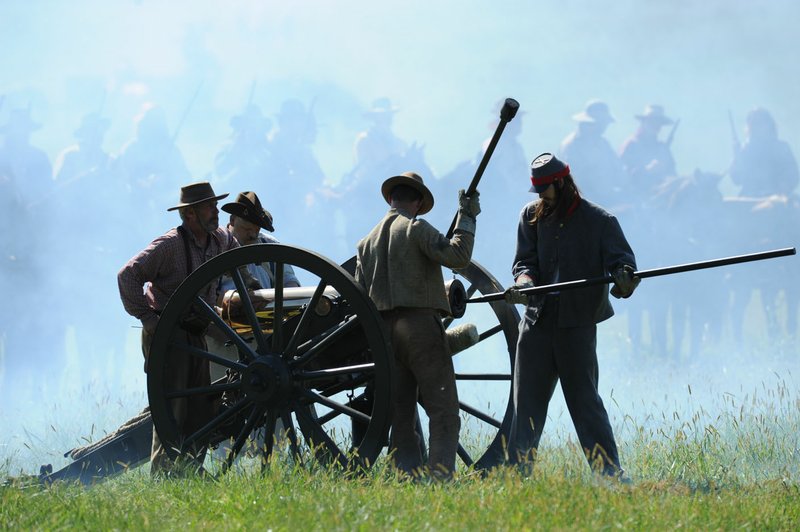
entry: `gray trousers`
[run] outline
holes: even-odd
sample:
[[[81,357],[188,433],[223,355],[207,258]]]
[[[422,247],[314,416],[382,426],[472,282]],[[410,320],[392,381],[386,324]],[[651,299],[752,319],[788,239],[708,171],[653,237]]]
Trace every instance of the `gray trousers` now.
[[[514,418],[509,443],[509,458],[512,463],[531,463],[535,456],[546,420],[549,402],[552,397],[556,384],[560,380],[566,403],[580,443],[591,466],[605,474],[616,474],[621,471],[617,448],[608,416],[598,392],[598,364],[596,352],[596,325],[568,328],[558,328],[558,300],[556,296],[548,296],[540,317],[533,323],[528,315],[522,320],[516,354],[513,387]]]
[[[394,376],[396,391],[392,424],[393,457],[397,468],[411,474],[418,473],[424,465],[418,438],[415,430],[418,395],[422,396],[425,411],[429,418],[429,467],[433,473],[449,475],[454,471],[460,426],[458,397],[452,360],[446,341],[444,330],[437,311],[430,309],[398,309],[381,313],[390,333],[396,364]]]

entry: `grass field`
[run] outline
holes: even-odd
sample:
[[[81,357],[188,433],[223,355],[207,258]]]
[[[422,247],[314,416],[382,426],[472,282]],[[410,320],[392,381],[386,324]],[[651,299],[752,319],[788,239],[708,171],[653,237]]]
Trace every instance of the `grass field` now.
[[[400,482],[383,462],[361,476],[352,479],[319,465],[296,466],[286,455],[278,454],[264,473],[255,459],[244,460],[230,473],[213,480],[206,477],[152,482],[146,466],[88,489],[72,485],[57,485],[47,489],[16,479],[0,489],[0,527],[4,529],[191,529],[232,528],[287,530],[455,529],[459,530],[512,529],[719,529],[796,530],[800,521],[800,400],[795,389],[779,378],[776,384],[740,399],[727,393],[712,415],[702,406],[689,416],[668,415],[639,422],[626,416],[624,427],[619,427],[621,456],[634,484],[623,485],[594,478],[569,433],[563,438],[553,437],[542,448],[533,476],[525,478],[512,469],[496,469],[486,478],[467,470],[460,471],[456,481],[442,486]],[[10,474],[8,462],[1,473]]]
[[[669,360],[649,352],[634,361],[625,351],[623,322],[617,321],[601,329],[601,392],[616,434],[623,466],[633,481],[631,485],[608,483],[593,477],[575,441],[574,431],[559,390],[554,397],[533,477],[523,478],[515,470],[498,469],[485,478],[469,470],[460,470],[455,481],[445,485],[400,483],[383,461],[359,478],[349,478],[317,465],[298,467],[281,453],[264,473],[254,460],[246,460],[222,478],[152,481],[146,466],[90,488],[60,484],[47,489],[23,480],[13,480],[0,488],[0,530],[55,529],[160,529],[357,530],[454,530],[579,529],[800,530],[800,386],[798,380],[799,342],[769,343],[757,313],[746,331],[747,345],[733,345],[730,340],[713,349]],[[107,380],[64,378],[57,388],[18,386],[22,391],[6,402],[0,420],[0,479],[35,473],[40,464],[65,465],[62,452],[87,440],[98,439],[140,410],[146,401],[135,341],[126,356],[136,363],[127,371],[113,374],[125,377],[126,388]],[[480,437],[467,431],[461,440],[468,443]]]
[[[691,453],[681,446],[675,449],[651,449],[674,461],[646,464],[634,486],[618,486],[600,482],[567,465],[556,449],[531,478],[522,478],[513,471],[501,470],[484,479],[467,473],[451,484],[432,486],[397,482],[385,468],[377,468],[362,478],[345,480],[330,471],[301,469],[276,464],[265,473],[239,472],[214,481],[199,479],[152,482],[143,469],[90,489],[61,485],[50,489],[6,487],[0,492],[0,522],[5,529],[58,528],[99,529],[136,529],[233,528],[288,530],[456,529],[460,530],[567,529],[715,529],[794,530],[800,521],[800,491],[796,482],[785,479],[743,481],[718,451],[699,464],[696,460],[680,461]]]

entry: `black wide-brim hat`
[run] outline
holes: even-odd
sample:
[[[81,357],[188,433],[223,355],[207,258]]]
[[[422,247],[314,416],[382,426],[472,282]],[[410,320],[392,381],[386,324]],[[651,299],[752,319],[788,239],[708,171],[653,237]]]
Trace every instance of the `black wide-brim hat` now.
[[[206,201],[224,199],[229,195],[228,193],[216,195],[209,182],[199,182],[182,187],[180,194],[180,203],[173,207],[166,209],[170,211],[199,204]]]
[[[422,195],[422,203],[418,215],[422,215],[428,213],[433,208],[434,200],[432,193],[425,185],[422,177],[414,172],[404,172],[402,174],[388,178],[383,183],[381,187],[382,194],[387,203],[391,204],[391,200],[390,196],[392,189],[399,185],[406,185],[419,191]]]
[[[259,199],[255,193],[251,191],[247,191],[239,193],[234,202],[224,204],[221,208],[223,211],[243,219],[260,227],[271,232],[274,232],[273,218],[269,211],[263,208]]]

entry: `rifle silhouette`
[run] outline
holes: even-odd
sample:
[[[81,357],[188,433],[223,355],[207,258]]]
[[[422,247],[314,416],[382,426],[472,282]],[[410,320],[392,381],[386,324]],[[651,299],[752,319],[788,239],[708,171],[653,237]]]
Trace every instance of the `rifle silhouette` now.
[[[673,142],[676,131],[680,123],[680,119],[676,120],[676,121],[671,129],[667,139],[666,139],[665,143],[668,147],[671,146],[672,142]]]
[[[171,140],[174,145],[193,105],[199,94],[205,80],[201,80],[198,85],[193,95],[187,105],[176,127]]]
[[[734,153],[737,153],[741,147],[741,144],[739,140],[734,120],[733,115],[730,109],[728,111],[728,115],[731,133],[732,142],[734,151]]]

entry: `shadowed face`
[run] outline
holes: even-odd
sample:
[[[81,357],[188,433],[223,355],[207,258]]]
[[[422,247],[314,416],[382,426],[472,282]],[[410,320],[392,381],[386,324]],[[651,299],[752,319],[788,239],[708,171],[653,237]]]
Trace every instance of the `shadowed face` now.
[[[195,222],[202,228],[207,232],[212,232],[219,227],[219,220],[218,216],[219,212],[216,200],[209,200],[195,206],[190,210],[194,214]]]
[[[555,186],[552,184],[544,191],[538,194],[540,199],[544,202],[547,207],[551,208],[555,206],[557,199],[557,191]]]
[[[261,228],[257,225],[237,216],[232,216],[230,226],[231,231],[239,243],[243,246],[256,243],[257,238],[260,232]]]

